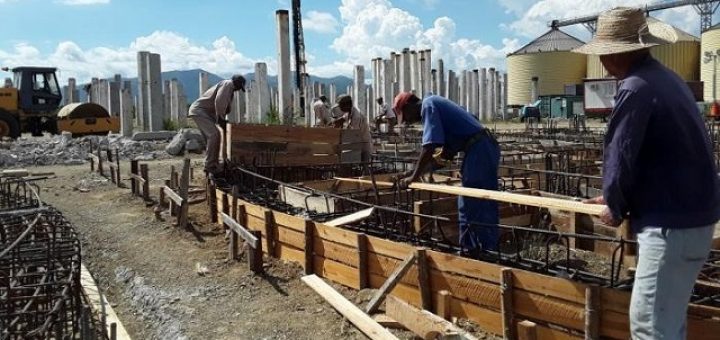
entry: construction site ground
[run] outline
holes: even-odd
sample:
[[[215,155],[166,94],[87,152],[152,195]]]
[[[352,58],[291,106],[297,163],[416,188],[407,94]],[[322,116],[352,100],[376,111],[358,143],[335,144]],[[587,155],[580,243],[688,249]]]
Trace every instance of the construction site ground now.
[[[301,282],[302,268],[295,264],[265,258],[265,277],[254,276],[244,261],[232,263],[227,261],[227,243],[222,227],[211,223],[205,204],[193,205],[190,210],[190,221],[195,228],[192,232],[178,229],[171,224],[173,220],[164,214],[165,221],[156,221],[153,210],[139,198],[131,196],[129,189],[117,188],[105,178],[90,172],[88,165],[29,168],[37,172],[54,172],[57,177],[39,182],[43,199],[60,209],[81,234],[83,262],[94,275],[131,336],[136,339],[365,339],[364,335],[346,321],[313,291]],[[149,161],[152,196],[157,200],[157,188],[170,172],[170,165],[180,165],[181,160]],[[332,285],[351,301],[364,306],[374,291],[355,291],[336,285]],[[412,339],[412,334],[404,331],[393,331],[402,339]],[[195,184],[200,185],[203,179],[196,177]],[[128,169],[128,164],[122,163],[123,170]]]

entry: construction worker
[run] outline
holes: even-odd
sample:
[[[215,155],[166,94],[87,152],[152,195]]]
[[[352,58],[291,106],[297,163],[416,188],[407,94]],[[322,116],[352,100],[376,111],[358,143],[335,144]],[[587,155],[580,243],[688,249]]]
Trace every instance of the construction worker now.
[[[206,91],[195,101],[190,105],[188,116],[192,118],[202,133],[206,140],[206,147],[205,170],[209,178],[214,180],[222,176],[222,170],[219,164],[219,158],[221,135],[227,121],[225,117],[231,110],[231,105],[234,92],[239,90],[245,92],[245,78],[240,75],[235,75],[229,80],[223,80]]]
[[[363,162],[368,162],[373,151],[372,140],[368,123],[366,116],[354,107],[352,99],[349,95],[341,95],[337,98],[335,106],[331,110],[331,119],[329,124],[337,128],[348,129],[359,129],[362,136],[363,144],[361,154],[361,158]]]
[[[393,133],[395,125],[397,124],[397,119],[393,109],[388,105],[384,103],[384,99],[380,96],[376,101],[378,105],[378,112],[380,113],[377,118],[376,116],[375,123],[376,130],[379,134],[381,124],[386,123],[388,128],[387,129],[388,134]]]
[[[596,35],[589,43],[575,50],[579,53],[599,55],[602,63],[609,73],[620,81],[605,138],[603,170],[603,196],[594,198],[586,202],[608,205],[601,216],[602,222],[616,227],[627,218],[633,232],[637,233],[638,260],[629,312],[632,339],[686,339],[687,308],[696,279],[709,253],[715,224],[720,218],[720,186],[709,136],[690,90],[681,78],[652,57],[648,48],[677,40],[675,30],[663,24],[649,27],[643,10],[634,8],[617,8],[599,15]]]
[[[327,126],[329,123],[331,118],[329,110],[329,106],[327,102],[327,97],[323,95],[318,98],[313,102],[312,106],[315,117],[315,126],[320,127]]]
[[[405,174],[398,182],[400,188],[406,188],[424,174],[453,159],[458,152],[465,152],[461,170],[463,187],[493,190],[498,190],[498,181],[497,177],[500,155],[499,147],[494,137],[472,114],[448,99],[434,95],[421,99],[408,91],[397,95],[394,101],[393,108],[400,118],[401,124],[412,124],[422,121],[423,129],[421,153],[413,170]],[[497,202],[461,196],[458,199],[460,237],[459,243],[468,254],[476,256],[483,250],[496,250],[499,234],[497,225],[499,221]]]

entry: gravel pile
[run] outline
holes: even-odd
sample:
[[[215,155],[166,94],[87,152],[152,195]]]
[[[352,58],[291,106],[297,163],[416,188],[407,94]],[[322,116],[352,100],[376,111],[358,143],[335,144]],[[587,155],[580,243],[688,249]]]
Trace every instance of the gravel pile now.
[[[119,135],[97,136],[89,136],[73,138],[69,134],[53,135],[48,135],[41,137],[22,137],[14,141],[10,140],[0,141],[0,168],[52,165],[78,165],[86,162],[92,145],[102,145],[117,148],[121,160],[128,160],[132,159],[145,160],[161,159],[173,157],[164,152],[168,141],[134,141]]]

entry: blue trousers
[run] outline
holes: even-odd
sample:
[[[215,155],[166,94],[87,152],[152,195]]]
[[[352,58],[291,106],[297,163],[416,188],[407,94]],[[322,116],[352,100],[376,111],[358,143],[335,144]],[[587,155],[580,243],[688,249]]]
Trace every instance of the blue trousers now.
[[[458,200],[460,237],[459,242],[462,247],[467,250],[473,250],[479,248],[487,250],[496,250],[499,234],[497,226],[499,222],[498,203],[494,201],[459,196]],[[466,152],[462,167],[462,187],[492,190],[498,190],[498,183],[497,176],[500,157],[500,151],[498,145],[488,137],[472,145]]]
[[[632,339],[638,340],[663,339],[686,339],[686,330],[687,308],[696,279],[709,254],[715,225],[686,229],[673,229],[653,227],[646,227],[637,235],[638,249],[638,264],[635,276],[629,313]]]

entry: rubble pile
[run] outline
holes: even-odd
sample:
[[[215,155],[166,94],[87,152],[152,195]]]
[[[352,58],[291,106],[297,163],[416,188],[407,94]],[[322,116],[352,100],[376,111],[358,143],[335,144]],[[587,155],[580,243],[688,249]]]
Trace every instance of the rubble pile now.
[[[92,146],[102,145],[117,149],[121,160],[128,160],[132,159],[145,160],[171,158],[164,150],[168,140],[146,141],[137,141],[114,134],[106,136],[88,136],[73,138],[68,132],[60,135],[37,137],[21,137],[14,141],[10,140],[0,141],[0,168],[51,165],[78,165],[86,162]]]

